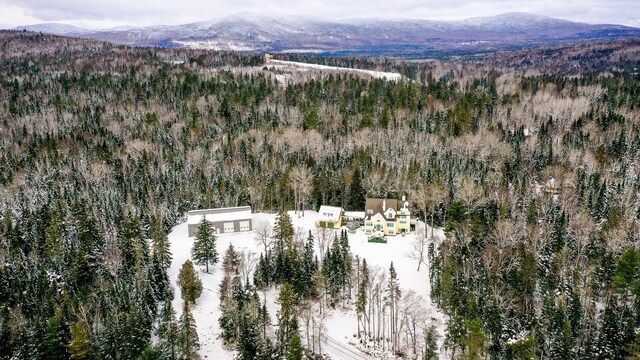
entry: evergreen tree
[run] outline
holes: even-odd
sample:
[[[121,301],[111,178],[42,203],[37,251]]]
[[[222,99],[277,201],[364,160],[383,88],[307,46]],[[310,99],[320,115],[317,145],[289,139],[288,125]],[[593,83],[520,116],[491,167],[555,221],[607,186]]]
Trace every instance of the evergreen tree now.
[[[260,304],[260,300],[255,290],[248,297],[248,302],[242,312],[239,329],[239,335],[237,345],[238,355],[240,359],[272,359],[275,357],[270,343],[266,335],[266,326],[270,325],[268,315],[266,312],[266,306]]]
[[[349,295],[351,292],[351,280],[352,266],[352,262],[348,237],[347,231],[343,229],[341,233],[340,242],[340,247],[342,258],[342,265],[343,269],[342,273],[343,275],[342,284],[342,288],[343,294]]]
[[[620,359],[624,358],[625,345],[623,341],[624,337],[621,322],[619,308],[618,310],[615,301],[611,301],[606,307],[604,311],[601,328],[598,341],[597,359]]]
[[[353,178],[350,188],[349,197],[349,209],[354,210],[359,209],[363,209],[365,205],[366,198],[365,197],[365,192],[362,186],[362,175],[359,168],[354,171]]]
[[[549,350],[547,356],[551,359],[566,359],[571,357],[572,353],[573,342],[571,325],[566,315],[563,303],[558,306],[554,306],[552,310],[549,329],[548,328],[549,344]]]
[[[50,318],[47,324],[47,330],[44,338],[43,343],[42,355],[44,359],[53,360],[61,359],[65,358],[66,352],[63,340],[63,334],[62,334],[60,321],[58,317],[54,316],[55,317]]]
[[[359,274],[359,280],[358,289],[356,297],[356,310],[358,318],[358,330],[362,318],[365,313],[367,304],[367,297],[369,278],[369,272],[367,264],[366,259],[363,259],[360,273]],[[365,325],[363,322],[363,329],[365,329]],[[365,340],[367,334],[365,330]],[[358,337],[361,335],[358,333]]]
[[[150,335],[149,328],[152,326],[143,313],[142,307],[138,306],[131,306],[130,310],[125,314],[119,325],[118,323],[115,328],[118,333],[116,337],[120,341],[117,347],[116,357],[121,358],[127,358],[136,359],[140,357],[149,344],[150,340]]]
[[[215,265],[218,261],[218,254],[216,248],[216,238],[211,225],[212,224],[203,217],[202,221],[199,226],[192,250],[192,256],[196,264],[206,266],[206,272],[209,273],[209,264]]]
[[[302,360],[303,358],[304,353],[304,349],[301,342],[300,337],[296,335],[295,335],[291,337],[291,338],[286,358],[288,360]]]
[[[77,322],[72,325],[71,330],[71,334],[72,338],[71,342],[68,346],[68,350],[71,359],[86,359],[91,358],[91,344],[89,338],[89,334],[85,327],[81,323]]]
[[[62,254],[62,246],[63,226],[61,216],[58,212],[54,212],[50,217],[48,226],[45,231],[45,238],[44,247],[46,255],[54,261],[58,259]]]
[[[120,245],[120,249],[122,253],[122,257],[123,273],[126,275],[132,275],[134,271],[139,271],[146,265],[149,257],[149,252],[147,244],[143,234],[142,226],[140,220],[136,215],[124,224],[122,239]]]
[[[253,275],[254,276],[253,283],[255,287],[262,289],[269,285],[270,281],[270,276],[269,276],[266,262],[265,257],[263,253],[261,253]]]
[[[163,309],[162,318],[158,332],[159,340],[159,348],[168,360],[176,360],[180,358],[181,351],[179,327],[175,316],[175,312],[170,301],[166,301]]]
[[[434,325],[430,325],[425,329],[424,336],[424,348],[422,360],[435,360],[439,359],[438,342],[438,336],[436,328]]]
[[[152,224],[151,233],[152,231],[153,249],[153,257],[163,269],[167,269],[170,267],[172,259],[172,254],[170,248],[170,244],[166,233],[163,228],[162,223],[158,218]]]
[[[181,268],[178,276],[177,285],[180,286],[182,299],[186,302],[194,304],[196,300],[200,297],[203,288],[201,280],[198,277],[193,266],[192,262],[187,259]]]
[[[151,265],[149,269],[149,280],[153,289],[154,293],[154,297],[159,300],[169,301],[173,296],[172,290],[169,277],[166,269],[162,265],[159,259],[154,256]]]
[[[485,343],[488,338],[484,333],[481,328],[482,322],[480,318],[476,318],[472,320],[467,322],[467,327],[468,331],[465,337],[462,338],[461,344],[467,348],[467,358],[471,360],[479,360],[484,358],[485,350]]]
[[[386,292],[386,303],[388,304],[390,313],[390,321],[392,350],[397,351],[399,339],[398,340],[395,333],[395,329],[397,329],[397,303],[401,296],[401,292],[397,276],[397,273],[393,264],[393,262],[391,262],[389,270],[389,278],[387,287]]]
[[[78,243],[78,248],[72,256],[73,258],[70,271],[68,275],[70,284],[78,290],[83,291],[93,283],[101,269],[102,265],[104,240],[98,228],[97,221],[84,204],[76,203],[73,207],[72,212],[75,219],[75,227]]]
[[[328,283],[328,291],[335,299],[342,290],[343,290],[347,275],[344,262],[345,258],[344,258],[339,240],[335,239],[332,243],[329,251],[324,260],[323,269],[327,277]]]
[[[235,274],[237,271],[240,264],[240,256],[231,243],[227,249],[223,258],[223,263],[222,263],[225,274]]]
[[[302,297],[307,297],[309,294],[310,286],[313,275],[317,269],[317,265],[315,261],[314,250],[314,239],[310,230],[308,236],[308,237],[305,243],[303,252],[302,257],[300,280],[300,288],[297,293]]]
[[[200,347],[195,320],[192,315],[188,302],[184,301],[183,311],[180,320],[180,343],[183,358],[192,358],[196,356]]]
[[[289,215],[286,211],[280,211],[276,217],[275,224],[273,232],[273,236],[275,241],[275,245],[276,255],[284,253],[284,251],[292,246],[293,239],[294,235],[294,231],[291,219]]]
[[[264,347],[259,326],[255,318],[251,317],[248,313],[245,313],[240,324],[240,332],[236,348],[238,352],[238,358],[248,360],[257,358],[260,350]]]
[[[297,300],[291,284],[285,282],[280,291],[277,302],[280,306],[280,310],[277,315],[278,327],[277,333],[278,347],[280,355],[283,356],[287,353],[290,341],[293,336],[297,336],[298,332],[298,323],[297,319],[298,315],[297,310]]]

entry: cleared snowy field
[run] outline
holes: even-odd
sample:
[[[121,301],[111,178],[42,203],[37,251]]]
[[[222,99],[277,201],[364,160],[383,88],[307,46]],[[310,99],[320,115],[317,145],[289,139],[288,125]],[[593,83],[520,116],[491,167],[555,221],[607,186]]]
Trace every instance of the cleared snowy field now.
[[[276,60],[270,60],[265,64],[268,66],[274,66],[304,68],[314,69],[328,71],[353,72],[363,74],[365,74],[377,79],[382,79],[394,81],[398,81],[402,79],[402,75],[398,73],[376,71],[350,68],[338,67],[315,64],[288,61]]]
[[[392,260],[396,269],[400,285],[403,290],[413,290],[426,299],[429,298],[428,266],[422,265],[420,271],[416,271],[418,261],[410,259],[407,255],[411,250],[414,235],[390,237],[387,244],[368,243],[366,235],[359,229],[355,234],[348,234],[352,254],[366,259],[370,267],[379,266],[387,270]],[[220,314],[218,288],[223,276],[220,262],[207,273],[198,267],[199,275],[203,284],[203,292],[196,304],[193,312],[196,320],[201,347],[200,352],[201,358],[216,359],[234,359],[235,351],[223,348],[223,343],[218,337],[220,331],[218,320]],[[332,311],[327,320],[327,341],[323,346],[323,352],[329,354],[336,359],[372,359],[353,346],[357,329],[355,312],[352,308],[346,311],[337,309]],[[169,273],[175,292],[173,306],[179,318],[182,308],[180,289],[175,285],[180,266],[190,257],[194,238],[189,238],[187,224],[183,223],[173,228],[169,236],[173,258]],[[230,243],[240,252],[245,251],[255,253],[258,257],[262,250],[262,245],[256,242],[254,232],[218,235],[217,247],[221,259]],[[294,229],[305,232],[305,239],[309,229],[315,231],[316,212],[306,210],[303,217],[299,217],[291,211],[289,214],[292,218]],[[441,335],[444,331],[445,317],[427,299],[424,304],[428,315],[437,326]],[[267,301],[273,324],[278,307],[275,303],[276,290],[267,291]],[[252,215],[254,226],[262,221],[267,221],[274,225],[276,214],[257,213]],[[435,236],[443,236],[442,230],[436,229]]]

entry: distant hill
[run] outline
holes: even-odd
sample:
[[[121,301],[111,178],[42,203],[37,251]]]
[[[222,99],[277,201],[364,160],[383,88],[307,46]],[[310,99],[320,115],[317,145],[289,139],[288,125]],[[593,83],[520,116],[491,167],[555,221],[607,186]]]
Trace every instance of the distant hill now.
[[[15,29],[18,30],[25,30],[35,32],[39,32],[60,35],[78,35],[91,32],[93,31],[86,29],[66,24],[58,23],[43,23],[39,24],[20,26]]]
[[[381,55],[416,56],[440,53],[451,55],[519,49],[579,42],[588,39],[613,39],[640,37],[640,29],[619,25],[581,23],[525,13],[509,13],[491,17],[474,18],[458,21],[441,21],[410,19],[387,20],[377,19],[352,19],[333,21],[310,17],[263,15],[243,13],[211,21],[171,26],[156,26],[137,28],[118,28],[102,30],[83,29],[61,24],[43,24],[19,27],[20,29],[91,38],[127,45],[173,47],[260,52],[314,53],[340,55]]]

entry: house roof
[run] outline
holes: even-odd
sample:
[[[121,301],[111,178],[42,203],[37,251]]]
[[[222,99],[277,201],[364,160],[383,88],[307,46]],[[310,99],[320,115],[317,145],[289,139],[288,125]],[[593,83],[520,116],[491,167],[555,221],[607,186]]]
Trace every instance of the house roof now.
[[[386,219],[386,211],[390,208],[394,209],[395,212],[399,212],[398,211],[402,205],[402,202],[395,199],[369,198],[367,197],[365,207],[365,219],[369,219],[373,216],[377,214],[382,214]],[[382,208],[384,204],[385,208]]]
[[[189,211],[187,215],[187,224],[197,224],[201,223],[203,216],[210,222],[232,221],[237,220],[247,220],[252,219],[251,208],[250,206],[221,208],[197,210]]]
[[[323,221],[330,221],[334,222],[339,221],[341,216],[344,210],[340,207],[338,207],[322,205],[320,208],[319,213],[318,220]]]

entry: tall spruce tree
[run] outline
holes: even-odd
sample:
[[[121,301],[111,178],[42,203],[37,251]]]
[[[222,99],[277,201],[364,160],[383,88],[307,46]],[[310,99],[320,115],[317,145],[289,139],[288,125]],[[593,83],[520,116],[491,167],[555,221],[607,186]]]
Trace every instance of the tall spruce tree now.
[[[209,265],[215,265],[218,261],[218,253],[216,249],[216,237],[210,222],[203,216],[202,221],[199,226],[192,250],[192,257],[197,265],[206,265],[206,272],[209,273]]]
[[[353,174],[353,179],[351,183],[349,194],[349,210],[363,209],[365,206],[365,192],[362,186],[362,176],[361,172],[358,167]]]
[[[172,258],[172,254],[170,248],[170,244],[168,240],[168,237],[163,227],[161,219],[155,219],[152,224],[151,229],[153,244],[153,257],[163,269],[168,269],[171,264]]]
[[[140,271],[147,264],[149,257],[149,251],[147,242],[144,236],[141,222],[139,217],[135,216],[125,222],[123,231],[122,240],[120,245],[120,249],[122,253],[123,271],[125,275],[132,275],[134,271]]]
[[[305,241],[302,257],[301,269],[300,290],[299,295],[302,297],[307,297],[309,294],[310,286],[313,275],[317,269],[317,265],[315,261],[314,250],[314,239],[312,234],[310,230],[309,231],[306,243]]]
[[[424,347],[422,360],[435,360],[439,359],[438,342],[438,336],[436,328],[434,325],[429,325],[424,331]]]
[[[173,360],[180,359],[181,350],[180,341],[179,325],[176,319],[174,310],[171,301],[166,301],[163,309],[161,321],[158,332],[159,340],[159,347],[166,359]]]
[[[277,302],[280,306],[280,309],[277,315],[278,326],[277,335],[278,347],[280,355],[283,356],[287,353],[291,338],[298,335],[298,324],[297,299],[291,284],[286,281],[280,290]]]
[[[347,231],[343,229],[341,233],[340,242],[340,247],[342,259],[343,274],[342,289],[343,293],[349,298],[351,291],[351,284],[352,262],[352,257],[351,259],[349,240]]]
[[[180,320],[180,341],[182,357],[189,359],[195,357],[200,347],[195,320],[191,312],[188,302],[184,301],[183,310]]]
[[[392,351],[398,351],[398,346],[399,340],[396,335],[396,331],[398,324],[398,317],[397,310],[398,301],[401,296],[401,292],[397,275],[393,262],[391,262],[389,270],[389,278],[387,287],[386,292],[386,301],[389,307],[390,319],[389,318],[391,332],[390,336],[392,345]]]
[[[300,337],[298,335],[294,335],[291,339],[289,343],[289,347],[287,353],[286,359],[289,360],[302,360],[304,356],[304,349],[302,345]]]
[[[42,348],[42,355],[44,359],[48,359],[55,360],[65,358],[66,353],[66,349],[63,342],[63,337],[59,316],[55,316],[50,318],[47,324],[47,330],[45,336],[43,340]]]
[[[291,219],[289,215],[286,211],[282,211],[277,214],[273,233],[273,237],[275,241],[275,245],[276,255],[280,253],[284,253],[285,250],[291,247],[294,235],[294,230]]]
[[[358,329],[360,329],[361,321],[364,330],[365,336],[365,340],[367,335],[365,323],[362,320],[366,310],[367,302],[367,298],[369,279],[369,272],[367,264],[366,259],[363,259],[361,269],[359,273],[359,277],[358,290],[356,300],[356,311],[358,319]],[[358,331],[358,337],[361,337],[360,331]]]

